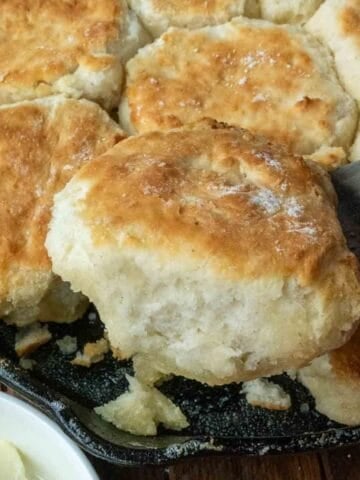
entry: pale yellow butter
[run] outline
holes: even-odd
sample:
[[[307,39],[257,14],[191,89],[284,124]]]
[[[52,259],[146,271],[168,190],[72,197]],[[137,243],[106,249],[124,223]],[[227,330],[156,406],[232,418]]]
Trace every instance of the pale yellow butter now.
[[[0,440],[0,480],[30,480],[26,475],[25,467],[21,458],[20,454],[14,445],[4,440]]]

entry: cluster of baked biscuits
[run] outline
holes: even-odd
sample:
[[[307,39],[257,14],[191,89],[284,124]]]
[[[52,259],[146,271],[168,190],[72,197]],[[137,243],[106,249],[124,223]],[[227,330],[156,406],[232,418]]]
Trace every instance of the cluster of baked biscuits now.
[[[336,214],[336,198],[327,171],[360,158],[359,112],[360,92],[360,0],[116,0],[2,0],[0,12],[0,316],[20,328],[36,321],[72,322],[82,316],[90,299],[96,306],[108,332],[109,341],[119,359],[133,358],[137,380],[129,380],[134,392],[151,404],[141,425],[128,424],[132,398],[121,399],[122,412],[111,412],[113,422],[136,433],[155,433],[157,420],[175,428],[186,424],[180,412],[152,386],[164,376],[176,374],[213,385],[252,380],[308,365],[298,376],[316,395],[319,409],[332,418],[350,424],[360,423],[360,370],[358,357],[359,333],[344,347],[360,320],[360,286],[358,262],[349,251]]]

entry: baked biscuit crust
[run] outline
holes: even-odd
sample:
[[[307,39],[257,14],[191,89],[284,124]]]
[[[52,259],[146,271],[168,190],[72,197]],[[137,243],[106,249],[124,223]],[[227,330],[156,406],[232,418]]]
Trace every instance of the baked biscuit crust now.
[[[111,230],[119,231],[127,225],[142,225],[146,233],[147,248],[160,249],[162,244],[168,255],[177,254],[187,244],[191,244],[191,251],[201,259],[206,251],[219,275],[232,279],[253,278],[261,271],[269,274],[292,275],[296,273],[302,284],[307,285],[316,278],[329,254],[339,247],[345,248],[345,241],[334,210],[334,197],[328,184],[325,191],[322,185],[329,181],[318,171],[307,167],[303,159],[291,155],[280,147],[274,147],[263,138],[253,136],[248,132],[234,128],[219,128],[215,122],[205,121],[202,125],[164,134],[154,132],[126,142],[82,170],[76,178],[91,181],[93,185],[84,202],[84,219],[92,228],[94,241],[102,243],[112,240]],[[346,254],[347,261],[355,265],[354,256]],[[203,157],[204,161],[197,169],[197,161],[191,159]],[[109,229],[95,221],[99,218],[104,219]],[[255,249],[257,255],[253,258],[251,254]],[[292,201],[287,206],[286,197]],[[245,223],[247,235],[243,231]],[[132,242],[131,236],[126,240]]]
[[[76,313],[76,305],[71,305],[63,286],[53,279],[51,271],[51,263],[44,247],[54,194],[62,188],[83,164],[102,153],[124,137],[123,133],[101,108],[94,104],[85,100],[68,100],[60,96],[0,107],[0,316],[6,316],[17,323],[26,323],[38,318],[45,321],[50,309],[54,313],[58,304],[64,307],[58,311],[59,318],[66,318],[65,305],[68,300],[71,317]],[[52,285],[59,291],[50,295],[48,290]],[[47,305],[41,303],[42,298],[48,294]]]
[[[326,0],[314,16],[307,24],[307,29],[331,49],[333,53],[338,74],[343,84],[347,90],[357,101],[360,106],[360,0]],[[352,148],[350,158],[353,161],[360,159],[360,130],[359,130]]]
[[[360,4],[359,0],[326,0],[315,14],[306,25],[307,30],[324,42],[333,52],[338,73],[343,83],[350,94],[360,103]]]
[[[246,0],[183,0],[180,2],[177,0],[127,0],[131,7],[137,14],[144,24],[154,37],[158,37],[167,30],[170,26],[192,28],[196,28],[223,23],[229,21],[234,17],[244,14]]]
[[[303,24],[314,14],[324,0],[259,0],[261,15],[260,13],[261,18],[271,21],[275,23]]]
[[[322,169],[246,131],[208,121],[169,132],[153,132],[126,140],[103,156],[83,168],[56,198],[53,217],[46,244],[56,273],[94,301],[107,328],[112,346],[120,349],[125,358],[134,355],[145,356],[145,364],[164,374],[175,373],[212,384],[240,381],[280,372],[295,365],[301,366],[316,356],[345,342],[360,317],[360,289],[357,261],[348,250],[336,215],[335,198],[329,179]]]
[[[298,154],[312,154],[320,150],[326,164],[335,146],[335,154],[329,162],[346,161],[346,156],[341,148],[347,151],[352,142],[357,120],[357,105],[344,90],[337,79],[330,52],[315,39],[298,28],[290,26],[275,26],[267,22],[256,20],[236,19],[224,25],[191,31],[172,28],[153,44],[144,48],[127,65],[127,85],[124,98],[120,108],[120,119],[123,127],[132,133],[175,128],[187,123],[197,121],[205,116],[239,126],[264,135],[276,142],[286,144]],[[316,159],[321,162],[321,155]]]
[[[360,348],[360,329],[358,329],[347,344],[340,348],[316,360],[309,366],[303,369],[299,373],[299,379],[310,391],[315,398],[317,409],[330,418],[341,423],[352,425],[360,425],[360,358],[359,354]]]
[[[98,102],[108,109],[114,107],[119,100],[122,76],[122,63],[135,53],[138,47],[144,45],[148,38],[133,14],[129,13],[125,0],[53,0],[49,1],[35,0],[1,0],[0,5],[0,104],[41,97],[57,93],[64,93],[73,97],[85,97]]]

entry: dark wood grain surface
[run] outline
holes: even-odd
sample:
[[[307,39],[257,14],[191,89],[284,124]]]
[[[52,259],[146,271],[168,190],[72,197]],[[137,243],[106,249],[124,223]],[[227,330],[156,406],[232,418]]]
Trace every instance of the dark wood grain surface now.
[[[102,480],[360,480],[360,446],[307,454],[266,457],[215,458],[194,460],[166,468],[121,469],[96,461],[94,463]]]

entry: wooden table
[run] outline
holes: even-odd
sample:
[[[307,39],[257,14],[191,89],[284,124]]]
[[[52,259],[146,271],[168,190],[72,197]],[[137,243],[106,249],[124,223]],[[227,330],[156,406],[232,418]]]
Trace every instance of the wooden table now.
[[[317,453],[297,455],[289,455],[268,457],[226,458],[217,457],[209,459],[198,459],[167,468],[120,469],[95,461],[94,464],[99,473],[101,480],[360,480],[360,446],[345,448]]]

